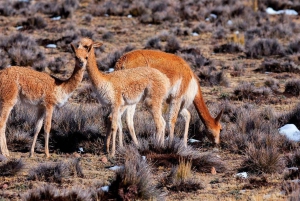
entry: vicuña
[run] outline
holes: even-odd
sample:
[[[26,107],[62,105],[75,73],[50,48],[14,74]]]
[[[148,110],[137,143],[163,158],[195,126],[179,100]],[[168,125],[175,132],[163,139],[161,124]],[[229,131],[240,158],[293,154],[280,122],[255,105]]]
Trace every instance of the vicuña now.
[[[143,67],[145,65],[140,65],[140,67],[105,74],[98,70],[95,57],[94,48],[92,48],[87,63],[87,71],[93,85],[97,94],[98,99],[102,105],[110,106],[111,112],[110,117],[111,123],[109,124],[105,142],[106,150],[111,156],[115,156],[115,149],[116,133],[119,126],[119,132],[122,132],[121,116],[128,106],[136,107],[134,106],[143,99],[145,104],[150,111],[154,119],[156,126],[156,137],[162,145],[164,141],[165,126],[166,124],[162,114],[162,105],[168,95],[170,86],[169,80],[166,75],[153,68]],[[122,133],[119,136],[119,145],[123,147],[122,140]],[[90,43],[94,47],[98,47],[102,45],[101,43]],[[112,135],[112,149],[110,154],[109,148]],[[136,137],[132,135],[132,139],[137,143]],[[79,45],[79,49],[87,50]],[[82,40],[90,40],[86,38]]]
[[[48,73],[40,72],[25,67],[13,66],[0,71],[0,104],[1,109],[0,124],[0,151],[5,156],[9,156],[9,152],[7,146],[5,133],[7,120],[11,111],[16,103],[19,101],[23,104],[30,105],[38,109],[37,117],[37,121],[35,126],[33,142],[31,147],[30,156],[34,156],[34,150],[37,138],[44,121],[45,143],[45,153],[46,157],[49,157],[49,134],[51,127],[51,123],[53,111],[56,106],[60,107],[65,104],[72,93],[77,87],[82,80],[86,65],[86,59],[92,46],[89,47],[88,50],[75,49],[74,45],[71,45],[72,49],[76,55],[76,59],[74,71],[69,79],[65,81],[61,81],[52,77]]]
[[[220,119],[222,115],[222,110],[215,119],[210,115],[209,111],[203,99],[200,85],[198,79],[186,61],[176,55],[154,50],[137,50],[124,54],[117,62],[114,70],[131,69],[141,66],[151,67],[158,70],[168,77],[171,85],[170,95],[168,99],[169,106],[168,126],[170,138],[169,142],[172,143],[174,134],[174,130],[178,115],[179,113],[186,120],[183,140],[185,145],[187,145],[188,129],[191,116],[189,111],[186,109],[191,105],[192,101],[202,121],[208,130],[207,136],[213,143],[218,144],[220,143],[220,134],[221,128]],[[88,38],[84,38],[79,42],[79,46],[86,48],[94,42]],[[127,121],[133,121],[128,119],[133,119],[135,107],[129,107],[127,112]]]

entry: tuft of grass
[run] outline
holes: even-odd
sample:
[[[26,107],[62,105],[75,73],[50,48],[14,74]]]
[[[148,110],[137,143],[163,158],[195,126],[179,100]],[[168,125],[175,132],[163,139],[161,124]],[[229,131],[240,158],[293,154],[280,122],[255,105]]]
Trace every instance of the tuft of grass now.
[[[168,36],[167,42],[165,46],[165,51],[171,53],[176,53],[179,49],[180,51],[181,46],[180,48],[180,43],[176,37],[174,36],[170,36],[169,38]]]
[[[123,155],[124,164],[124,168],[120,168],[116,173],[116,177],[111,183],[108,193],[118,200],[126,200],[147,199],[163,199],[163,195],[156,187],[153,183],[153,177],[151,172],[151,168],[147,161],[142,158],[135,147],[131,146],[127,146],[122,149],[118,151]]]
[[[124,48],[125,49],[118,50],[112,53],[109,53],[104,59],[100,60],[97,61],[97,66],[102,70],[108,70],[110,68],[114,68],[115,65],[118,59],[124,54],[135,49],[135,47],[130,45],[129,45]]]
[[[253,83],[245,82],[242,83],[234,89],[234,94],[233,98],[238,100],[242,100],[246,99],[251,100],[258,100],[258,98],[262,99],[266,99],[267,97],[271,95],[271,93],[272,93],[270,89],[265,87],[257,88],[255,87]]]
[[[284,126],[282,125],[289,124],[295,124],[299,129],[300,125],[300,104],[299,104],[294,107],[296,108],[294,108],[290,111],[286,112],[286,113],[281,115],[278,119],[278,121],[279,125]]]
[[[222,86],[229,86],[229,84],[228,80],[225,76],[225,73],[222,71],[217,71],[216,68],[215,68],[211,66],[203,66],[195,71],[196,74],[200,79],[201,86],[213,86],[217,85]]]
[[[145,49],[155,49],[162,50],[163,48],[161,44],[161,41],[159,37],[155,37],[151,38],[146,42]]]
[[[251,43],[247,49],[246,48],[246,53],[247,57],[252,58],[260,58],[264,56],[283,56],[285,55],[285,51],[281,44],[275,39],[260,39]]]
[[[195,68],[199,68],[203,66],[207,66],[211,64],[212,63],[208,58],[204,57],[199,48],[195,47],[184,47],[186,48],[182,48],[176,53],[180,56],[186,61],[190,64],[191,67]]]
[[[285,93],[295,96],[299,96],[300,94],[300,80],[294,79],[290,80],[288,80],[285,85],[285,89],[284,93]]]
[[[217,53],[231,53],[229,54],[239,53],[243,52],[243,49],[241,45],[234,43],[226,43],[228,44],[223,44],[219,46],[215,46],[213,49],[214,52]]]
[[[277,73],[288,72],[296,73],[300,72],[300,70],[295,63],[290,61],[286,62],[281,62],[277,60],[273,59],[267,59],[263,61],[259,69],[257,69],[263,72],[273,72]]]
[[[30,17],[25,21],[21,21],[23,22],[18,23],[18,26],[23,26],[25,30],[26,29],[45,29],[43,28],[47,27],[47,23],[42,16],[36,15],[38,16]]]
[[[7,54],[11,61],[12,66],[13,65],[24,66],[32,66],[33,68],[38,67],[45,58],[44,54],[42,50],[37,44],[34,39],[29,36],[26,36],[26,34],[17,33],[10,36],[3,37],[1,38],[0,47],[1,48],[6,51]]]
[[[79,159],[73,159],[75,160],[70,160],[66,162],[52,163],[47,163],[41,164],[37,167],[30,170],[29,173],[28,178],[29,180],[33,180],[51,182],[61,183],[63,179],[68,177],[70,176],[74,176],[75,174],[79,177],[84,177],[82,170],[79,163]]]
[[[25,165],[21,159],[12,159],[8,160],[4,160],[3,162],[0,162],[0,176],[13,176],[15,175],[23,169]]]
[[[180,160],[186,160],[191,161],[192,168],[200,172],[210,172],[213,166],[218,172],[222,172],[226,171],[225,165],[222,160],[213,154],[209,153],[202,154],[195,150],[189,146],[185,148],[179,138],[175,138],[172,144],[168,146],[167,145],[163,146],[153,137],[151,137],[146,140],[140,140],[139,152],[157,166],[163,166],[170,167],[175,164],[179,164]]]
[[[80,187],[76,186],[69,189],[64,188],[63,190],[59,189],[53,185],[49,184],[45,184],[40,187],[36,189],[33,189],[25,193],[21,196],[23,201],[38,201],[42,200],[61,201],[90,201],[94,200],[93,198],[97,197],[97,200],[102,200],[101,197],[95,195],[96,193],[91,189],[86,189],[88,190],[83,189]]]
[[[240,171],[246,171],[248,172],[261,174],[264,173],[272,173],[281,172],[283,168],[284,164],[284,162],[281,156],[280,152],[276,146],[273,146],[277,144],[263,145],[261,144],[263,143],[256,143],[256,145],[253,143],[249,143],[247,146],[245,154],[246,158],[241,165]]]
[[[277,92],[278,92],[280,85],[279,87],[279,83],[278,80],[270,78],[265,81],[265,86],[269,87],[272,91]]]

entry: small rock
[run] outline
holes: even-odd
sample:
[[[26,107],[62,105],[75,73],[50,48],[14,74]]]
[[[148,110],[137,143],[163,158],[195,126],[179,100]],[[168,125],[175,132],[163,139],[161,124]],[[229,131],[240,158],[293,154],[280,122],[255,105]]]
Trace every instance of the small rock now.
[[[240,172],[242,173],[238,173],[237,172],[236,177],[240,178],[244,178],[244,179],[248,178],[248,176],[247,172]]]
[[[215,167],[212,167],[211,169],[211,173],[214,175],[218,174],[217,173]]]
[[[101,159],[101,160],[103,163],[107,163],[108,161],[107,157],[105,156],[104,155]]]

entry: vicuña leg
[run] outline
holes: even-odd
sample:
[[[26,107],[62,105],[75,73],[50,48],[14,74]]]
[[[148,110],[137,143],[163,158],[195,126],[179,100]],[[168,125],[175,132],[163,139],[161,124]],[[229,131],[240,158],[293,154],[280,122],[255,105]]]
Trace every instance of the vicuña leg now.
[[[122,124],[122,120],[121,118],[124,112],[125,110],[126,112],[127,107],[125,106],[123,106],[120,111],[120,118],[118,118],[118,131],[119,143],[119,147],[123,147],[123,129],[122,131],[123,127]]]
[[[174,132],[175,126],[177,119],[181,104],[181,101],[174,99],[175,100],[171,100],[171,102],[169,106],[169,111],[168,122],[169,138],[169,145],[171,145],[174,139]]]
[[[138,146],[139,144],[139,143],[136,136],[134,127],[134,123],[133,120],[136,107],[136,105],[132,105],[127,107],[126,116],[126,121],[129,131],[129,132],[134,143],[134,144]]]
[[[117,107],[115,111],[113,109],[112,114],[112,122],[111,127],[112,143],[111,156],[113,157],[115,154],[116,145],[115,147],[116,140],[116,135],[118,127],[118,121],[122,121],[120,120],[121,118],[121,114],[120,116],[119,110]]]
[[[191,116],[190,112],[186,109],[184,108],[180,113],[183,117],[185,121],[184,137],[183,138],[184,146],[187,147],[187,145],[188,131],[190,122]]]
[[[10,113],[14,105],[13,103],[3,103],[2,106],[0,118],[0,153],[5,156],[9,156],[9,152],[7,146],[5,132],[6,128],[6,124]]]
[[[38,135],[39,134],[43,124],[43,122],[45,111],[44,109],[39,109],[38,112],[37,116],[38,116],[37,122],[34,130],[34,136],[31,148],[30,155],[29,157],[33,157],[34,155],[34,150]]]
[[[166,123],[162,115],[162,103],[159,103],[155,104],[151,102],[149,100],[144,102],[148,103],[146,104],[152,109],[150,110],[154,120],[156,127],[156,136],[157,140],[161,143],[162,147],[164,145],[165,129]]]
[[[45,123],[44,122],[45,138],[45,154],[48,159],[50,155],[49,152],[49,135],[51,128],[51,123],[53,112],[53,108],[54,110],[53,106],[46,106]]]

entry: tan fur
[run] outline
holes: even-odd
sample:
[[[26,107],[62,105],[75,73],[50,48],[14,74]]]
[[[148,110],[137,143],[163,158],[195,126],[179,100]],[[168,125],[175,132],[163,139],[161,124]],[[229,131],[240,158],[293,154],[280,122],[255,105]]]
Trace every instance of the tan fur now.
[[[181,114],[186,121],[184,135],[184,144],[187,145],[187,138],[190,119],[190,113],[187,109],[190,105],[193,102],[201,119],[210,132],[209,133],[208,138],[213,142],[217,144],[220,142],[220,135],[221,125],[219,122],[222,112],[218,116],[216,119],[212,118],[203,99],[199,81],[187,63],[179,56],[155,50],[137,50],[124,54],[116,63],[115,70],[129,69],[138,67],[139,66],[145,66],[157,69],[167,76],[169,78],[171,86],[170,90],[170,96],[167,98],[170,105],[169,109],[168,126],[170,137],[170,143],[172,142],[174,134],[175,123],[176,123],[178,114]],[[97,43],[87,38],[83,38],[79,43],[80,46],[85,48],[90,45],[94,47],[98,47]],[[132,121],[134,112],[134,108],[132,108],[129,113],[127,110],[127,123],[130,130],[133,125]]]
[[[72,75],[68,80],[63,82],[55,79],[48,74],[40,72],[24,67],[13,66],[0,71],[0,107],[1,112],[0,117],[0,153],[6,156],[9,156],[9,152],[7,148],[5,133],[6,123],[10,113],[16,103],[19,101],[23,104],[28,104],[38,108],[38,119],[35,128],[33,141],[30,153],[30,157],[34,155],[34,149],[37,138],[44,121],[45,139],[45,151],[46,157],[49,157],[49,150],[48,146],[52,115],[55,106],[62,106],[81,81],[84,73],[86,63],[79,64],[80,61],[87,56],[85,51],[79,50],[81,51],[76,52],[77,56],[75,67]]]
[[[168,90],[170,87],[169,79],[162,73],[158,70],[146,67],[138,67],[133,69],[129,69],[121,71],[117,71],[109,74],[104,74],[99,71],[96,64],[96,60],[93,48],[92,48],[90,56],[88,58],[87,70],[90,78],[95,89],[99,100],[103,104],[109,106],[111,109],[111,124],[108,128],[108,132],[106,138],[106,150],[109,154],[109,149],[111,136],[113,137],[112,142],[112,148],[111,155],[114,156],[115,152],[115,142],[117,129],[119,128],[119,138],[120,146],[122,146],[122,134],[121,136],[122,129],[121,116],[128,106],[135,109],[135,105],[142,100],[150,110],[155,122],[157,131],[156,136],[162,145],[163,143],[165,128],[165,122],[162,116],[162,104],[168,95]],[[138,143],[134,134],[133,138],[136,143]],[[85,49],[80,44],[79,49]],[[131,129],[130,134],[135,133]]]

